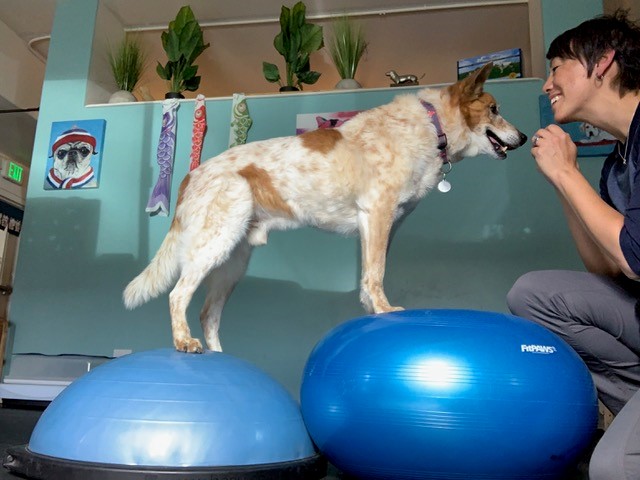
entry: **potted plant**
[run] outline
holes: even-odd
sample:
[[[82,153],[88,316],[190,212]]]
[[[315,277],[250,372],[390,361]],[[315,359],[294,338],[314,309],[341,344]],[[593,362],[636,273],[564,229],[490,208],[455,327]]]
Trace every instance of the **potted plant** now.
[[[282,5],[280,17],[280,26],[281,30],[274,39],[274,47],[285,58],[285,78],[281,80],[279,69],[275,64],[263,62],[263,73],[267,81],[274,83],[279,83],[282,91],[302,89],[302,84],[315,84],[320,76],[320,72],[311,71],[309,57],[311,53],[323,47],[323,34],[322,27],[315,25],[306,22],[306,8],[304,2],[298,2],[291,9]]]
[[[355,79],[355,75],[359,62],[367,47],[367,43],[364,38],[363,30],[360,25],[355,23],[346,15],[335,20],[332,24],[332,36],[328,46],[331,58],[342,80],[336,86],[336,88],[360,88],[361,86]]]
[[[195,60],[210,44],[204,44],[202,30],[189,5],[185,5],[180,9],[175,19],[168,24],[168,31],[162,32],[161,36],[162,44],[169,60],[164,67],[158,62],[156,70],[160,77],[169,82],[169,92],[164,96],[168,98],[184,98],[182,91],[194,91],[199,88],[201,77],[196,75],[199,66],[192,64]]]
[[[130,102],[136,101],[136,97],[132,93],[140,78],[145,67],[146,55],[140,43],[136,40],[126,35],[119,44],[114,48],[110,48],[108,52],[108,59],[115,82],[119,90],[110,97],[109,103]]]

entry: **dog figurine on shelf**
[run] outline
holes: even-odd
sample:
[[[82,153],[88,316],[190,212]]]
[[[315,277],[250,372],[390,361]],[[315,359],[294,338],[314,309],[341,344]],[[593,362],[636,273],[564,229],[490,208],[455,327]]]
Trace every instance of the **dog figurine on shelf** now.
[[[394,69],[389,71],[384,74],[391,79],[393,83],[391,86],[414,86],[419,84],[419,80],[417,76],[412,74],[403,75],[399,75]]]
[[[123,296],[126,307],[131,309],[166,291],[177,281],[169,296],[173,341],[177,351],[202,352],[202,343],[191,335],[186,316],[186,310],[197,287],[205,280],[208,291],[200,319],[209,350],[221,351],[218,332],[222,310],[229,295],[246,270],[252,248],[266,243],[269,231],[311,226],[343,234],[360,234],[362,248],[362,271],[360,299],[367,312],[387,312],[402,309],[390,305],[383,290],[386,254],[392,226],[409,213],[419,200],[443,180],[443,169],[467,156],[487,154],[502,160],[512,150],[524,144],[526,137],[500,115],[495,98],[482,89],[492,67],[488,64],[461,81],[442,89],[426,88],[414,94],[399,95],[391,103],[362,112],[337,128],[312,130],[297,136],[268,139],[231,148],[190,172],[181,183],[174,217],[168,233],[153,260],[125,289]]]

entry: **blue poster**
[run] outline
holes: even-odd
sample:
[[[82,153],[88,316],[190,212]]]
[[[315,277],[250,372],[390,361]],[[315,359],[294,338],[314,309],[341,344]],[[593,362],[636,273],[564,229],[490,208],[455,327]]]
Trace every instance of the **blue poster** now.
[[[613,149],[617,141],[614,137],[607,132],[585,122],[573,122],[559,125],[564,131],[568,133],[576,145],[578,150],[578,157],[601,156],[607,156]],[[540,95],[539,100],[541,127],[542,129],[549,125],[555,123],[549,99],[546,95]]]
[[[99,182],[106,121],[103,119],[89,120],[65,121],[52,123],[44,185],[44,190],[57,190],[98,188]]]

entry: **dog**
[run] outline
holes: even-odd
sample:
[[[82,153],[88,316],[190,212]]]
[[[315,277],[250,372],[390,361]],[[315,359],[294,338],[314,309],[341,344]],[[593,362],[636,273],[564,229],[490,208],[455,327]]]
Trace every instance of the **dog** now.
[[[616,138],[607,132],[589,123],[584,122],[579,124],[579,129],[585,137],[574,142],[579,146],[584,145],[592,145],[594,144],[603,145],[616,143]]]
[[[399,95],[391,103],[361,112],[338,128],[313,130],[297,136],[268,139],[231,148],[190,172],[181,183],[174,217],[168,233],[154,258],[144,271],[131,281],[123,293],[125,306],[131,309],[166,291],[178,279],[169,296],[171,323],[174,346],[178,351],[202,353],[202,343],[191,335],[186,316],[188,304],[200,283],[206,280],[208,291],[200,319],[208,349],[221,352],[218,331],[222,310],[235,285],[244,274],[253,246],[266,244],[269,231],[311,226],[343,234],[360,233],[362,249],[362,271],[360,299],[367,312],[387,312],[403,309],[390,305],[383,290],[386,255],[391,230],[442,178],[441,168],[445,162],[455,163],[464,157],[485,154],[501,159],[511,150],[524,144],[527,137],[501,116],[495,98],[482,89],[492,66],[488,64],[463,80],[440,90],[426,88],[414,94]]]
[[[91,164],[92,156],[96,154],[96,138],[84,129],[74,127],[58,136],[52,146],[53,165],[48,172],[45,182],[45,189],[71,189],[88,188],[97,186],[97,181],[94,170]]]

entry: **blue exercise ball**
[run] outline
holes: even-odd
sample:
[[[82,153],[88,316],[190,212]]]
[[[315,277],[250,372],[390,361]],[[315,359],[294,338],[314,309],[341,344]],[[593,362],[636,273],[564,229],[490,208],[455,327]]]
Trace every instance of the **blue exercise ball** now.
[[[330,462],[346,473],[362,479],[493,479],[525,479],[530,480],[559,478],[590,441],[597,425],[598,409],[596,392],[590,374],[579,356],[561,339],[539,325],[517,317],[497,313],[466,310],[414,310],[361,317],[341,324],[326,335],[313,350],[305,366],[301,391],[302,414],[311,437]]]
[[[169,348],[131,354],[105,363],[72,383],[44,411],[31,436],[28,449],[31,453],[48,457],[103,464],[173,467],[232,467],[293,462],[318,456],[304,425],[298,404],[280,384],[249,362],[222,353],[184,354]]]

